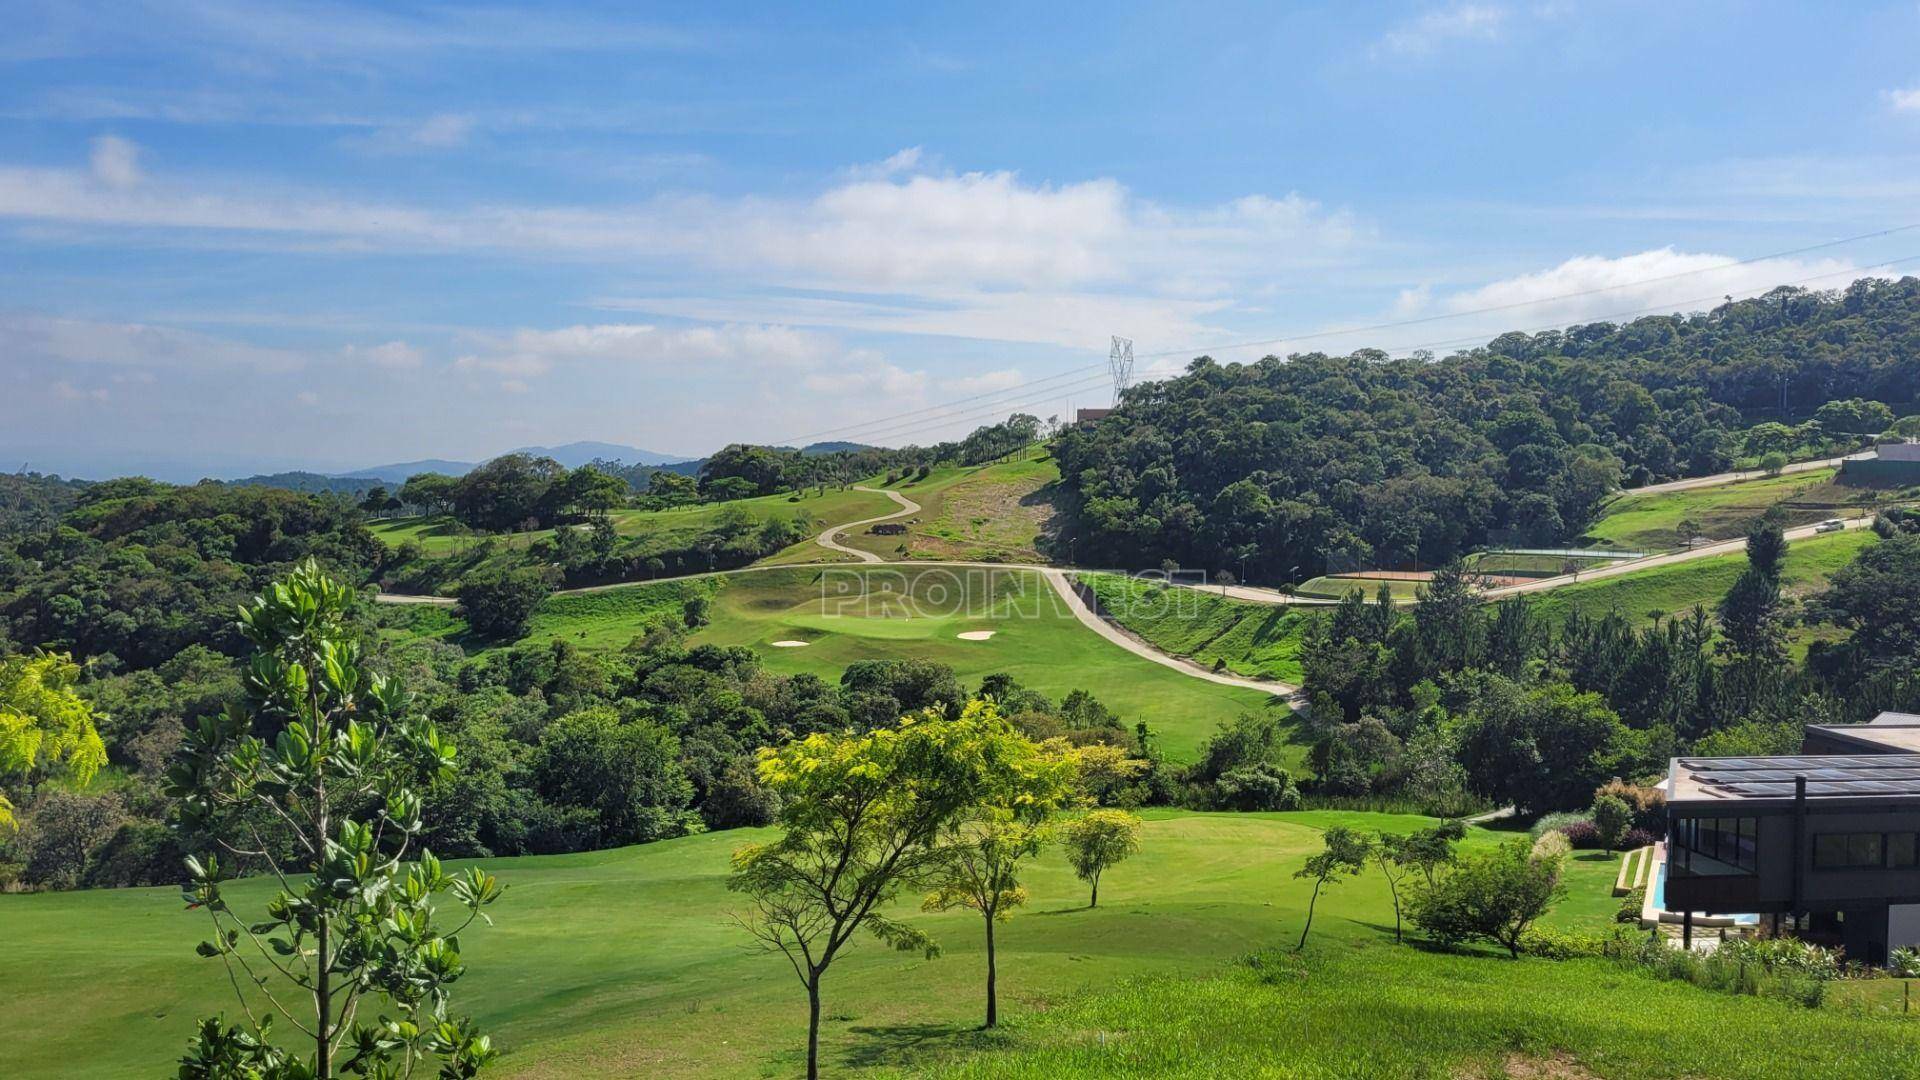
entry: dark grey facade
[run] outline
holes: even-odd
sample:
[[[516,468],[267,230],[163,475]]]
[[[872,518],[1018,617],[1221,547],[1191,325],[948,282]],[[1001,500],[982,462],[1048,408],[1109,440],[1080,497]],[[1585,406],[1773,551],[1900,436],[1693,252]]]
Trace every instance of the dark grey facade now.
[[[1849,957],[1871,963],[1883,963],[1890,948],[1920,943],[1920,754],[1892,752],[1885,742],[1850,742],[1866,725],[1840,734],[1810,728],[1804,756],[1720,759],[1680,758],[1670,764],[1665,906],[1670,911],[1728,914],[1756,913],[1802,927],[1810,937],[1845,946]],[[1901,741],[1920,731],[1887,735]]]

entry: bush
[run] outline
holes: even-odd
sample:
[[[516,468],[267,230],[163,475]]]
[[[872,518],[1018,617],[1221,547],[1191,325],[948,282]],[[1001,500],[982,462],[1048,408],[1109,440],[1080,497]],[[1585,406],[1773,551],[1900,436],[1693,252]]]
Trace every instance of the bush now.
[[[1641,828],[1634,828],[1627,833],[1620,846],[1622,850],[1629,851],[1654,845],[1662,839],[1660,835]]]
[[[1411,903],[1413,921],[1440,943],[1449,945],[1472,939],[1486,939],[1507,948],[1511,956],[1518,958],[1521,942],[1535,921],[1566,894],[1560,881],[1561,859],[1552,856],[1536,858],[1528,841],[1516,838],[1491,851],[1465,856],[1431,885],[1416,884]]]
[[[1920,977],[1920,950],[1912,947],[1903,947],[1892,950],[1890,957],[1890,967],[1895,975],[1904,978]]]
[[[1592,807],[1593,824],[1602,847],[1609,851],[1621,845],[1635,820],[1635,811],[1625,800],[1616,795],[1604,794],[1596,798]]]
[[[1537,839],[1548,832],[1562,829],[1566,826],[1578,822],[1591,823],[1591,817],[1583,812],[1558,812],[1543,815],[1535,821],[1529,831],[1529,836],[1533,839]]]
[[[1300,809],[1302,799],[1300,791],[1288,771],[1274,765],[1263,763],[1232,769],[1221,776],[1215,786],[1215,801],[1220,808],[1242,811],[1287,811]]]
[[[1563,960],[1606,956],[1617,947],[1618,931],[1611,934],[1601,934],[1555,930],[1550,928],[1534,927],[1523,933],[1520,943],[1521,952],[1546,959]]]
[[[1630,924],[1637,923],[1646,904],[1646,887],[1637,885],[1622,897],[1620,906],[1614,917],[1616,923]]]
[[[1576,849],[1583,850],[1601,849],[1603,845],[1602,837],[1597,827],[1591,821],[1580,821],[1566,825],[1557,830],[1560,834],[1566,836],[1571,846]]]
[[[486,640],[507,640],[522,637],[533,612],[552,590],[544,569],[529,567],[506,571],[490,569],[469,573],[456,591],[460,612],[475,635]]]
[[[1615,778],[1598,788],[1594,793],[1596,802],[1601,798],[1610,797],[1621,799],[1633,812],[1633,826],[1649,832],[1659,832],[1665,828],[1665,794],[1660,788],[1635,784]]]
[[[1744,995],[1775,997],[1811,1008],[1823,1004],[1827,986],[1842,974],[1838,953],[1794,939],[1772,939],[1730,938],[1708,953],[1676,948],[1657,932],[1634,944],[1623,935],[1607,948],[1609,956],[1655,976],[1688,982],[1703,988]]]
[[[1532,843],[1531,856],[1536,859],[1546,858],[1560,860],[1571,854],[1572,845],[1566,834],[1560,830],[1544,834]]]

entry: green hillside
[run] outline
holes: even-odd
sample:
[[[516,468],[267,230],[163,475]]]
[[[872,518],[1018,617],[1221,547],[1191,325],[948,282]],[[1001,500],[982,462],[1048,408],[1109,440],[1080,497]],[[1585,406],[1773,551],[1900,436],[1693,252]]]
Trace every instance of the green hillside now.
[[[849,663],[875,659],[926,659],[949,665],[967,684],[1001,671],[1057,700],[1074,689],[1089,690],[1129,726],[1143,720],[1160,736],[1162,749],[1172,760],[1191,760],[1218,726],[1244,712],[1286,707],[1270,694],[1203,681],[1130,654],[1084,627],[1036,571],[1016,569],[846,566],[766,570],[690,582],[646,584],[549,598],[534,616],[531,639],[563,638],[586,647],[621,647],[658,614],[676,615],[689,595],[712,595],[711,623],[696,634],[693,642],[754,647],[770,670],[785,674],[813,673],[834,682]],[[958,634],[988,631],[988,640],[963,640]],[[775,646],[780,640],[805,642],[799,646]]]
[[[1236,600],[1200,589],[1179,588],[1117,574],[1083,573],[1076,578],[1094,592],[1104,613],[1130,631],[1164,651],[1211,666],[1218,661],[1235,674],[1298,683],[1302,677],[1299,652],[1306,627],[1315,615],[1307,610]]]
[[[1682,614],[1700,603],[1711,609],[1725,594],[1748,564],[1744,552],[1733,552],[1565,586],[1531,596],[1534,608],[1544,618],[1558,623],[1573,608],[1596,616],[1615,609],[1636,623],[1650,622],[1657,616]],[[1788,595],[1805,596],[1823,589],[1831,576],[1878,539],[1870,530],[1857,530],[1792,541],[1783,564],[1782,581]]]
[[[609,513],[619,535],[651,538],[662,551],[682,547],[694,537],[714,527],[726,515],[743,512],[757,523],[772,518],[804,517],[815,534],[831,525],[883,515],[897,507],[885,495],[852,489],[840,490],[830,487],[822,495],[811,488],[796,498],[788,493],[656,511],[614,510]],[[369,530],[391,547],[417,541],[429,555],[458,553],[490,537],[465,532],[449,515],[387,519],[370,523]],[[497,544],[522,546],[552,534],[550,530],[493,535]],[[835,556],[809,539],[780,555],[817,556],[813,561],[829,561]]]
[[[894,560],[904,558],[1035,563],[1046,562],[1040,548],[1053,526],[1053,486],[1059,481],[1058,465],[1037,446],[1009,461],[969,467],[950,466],[933,469],[925,480],[903,480],[888,486],[923,507],[907,524],[908,534],[888,536],[851,532],[841,537],[843,543]]]
[[[1788,510],[1788,525],[1803,524],[1835,516],[1857,490],[1838,488],[1831,482],[1838,470],[1828,468],[1721,485],[1641,495],[1626,493],[1608,503],[1601,517],[1587,530],[1586,539],[1604,546],[1629,550],[1656,551],[1681,546],[1687,538],[1680,535],[1679,524],[1689,518],[1699,526],[1698,536],[1713,539],[1731,539],[1745,534],[1754,519],[1779,503],[1807,504],[1811,509]]]

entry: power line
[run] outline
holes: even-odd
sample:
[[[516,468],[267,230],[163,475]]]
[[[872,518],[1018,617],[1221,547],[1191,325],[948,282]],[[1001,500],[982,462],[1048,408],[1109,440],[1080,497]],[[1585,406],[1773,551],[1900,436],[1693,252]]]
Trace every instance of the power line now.
[[[775,445],[792,445],[804,440],[811,441],[821,436],[862,429],[876,423],[940,410],[971,401],[1012,393],[1035,386],[1090,371],[1108,369],[1106,364],[1097,364],[1071,369],[998,389],[955,399],[940,404],[891,415],[880,420],[851,424],[783,439]]]
[[[1091,390],[1110,383],[1110,376],[1103,372],[1076,382],[1062,385],[1028,397],[997,402],[947,415],[908,421],[903,423],[889,423],[894,418],[886,418],[874,422],[890,426],[864,431],[859,437],[865,439],[877,439],[893,437],[903,432],[936,430],[975,419],[1004,415],[1021,407],[1055,400],[1070,391]]]

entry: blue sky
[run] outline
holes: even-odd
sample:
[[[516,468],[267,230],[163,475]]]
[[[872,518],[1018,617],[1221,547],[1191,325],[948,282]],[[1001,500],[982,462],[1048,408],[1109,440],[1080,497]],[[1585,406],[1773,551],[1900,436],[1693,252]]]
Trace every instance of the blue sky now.
[[[946,438],[1015,406],[1044,415],[1106,400],[1098,378],[1110,334],[1134,337],[1145,373],[1206,350],[1231,360],[1304,348],[1451,349],[1499,331],[1708,304],[1789,281],[1834,288],[1857,274],[1913,272],[1920,229],[1731,267],[1728,263],[1920,222],[1920,4],[1524,3],[1101,5],[647,5],[480,7],[193,2],[151,5],[12,2],[0,51],[0,456],[82,476],[133,468],[180,478],[296,466],[336,469],[427,456],[475,458],[523,444],[602,439],[691,456],[728,442],[838,437],[888,443]]]

